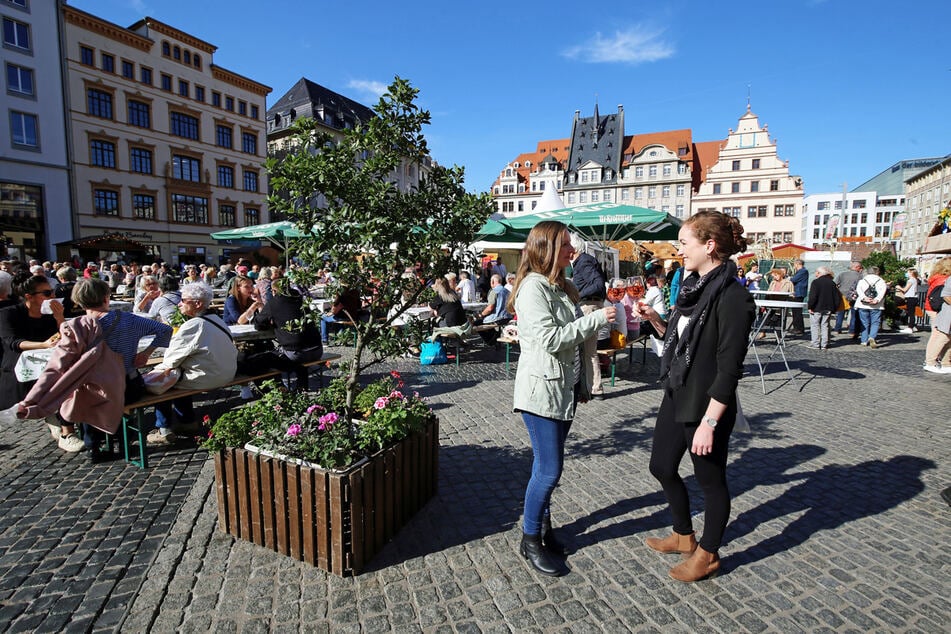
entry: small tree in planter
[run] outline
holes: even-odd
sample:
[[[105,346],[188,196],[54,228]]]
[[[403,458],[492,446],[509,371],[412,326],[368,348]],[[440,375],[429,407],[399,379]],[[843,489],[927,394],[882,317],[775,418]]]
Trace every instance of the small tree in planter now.
[[[463,167],[442,167],[431,162],[421,128],[430,122],[430,115],[415,104],[418,91],[398,76],[376,106],[377,118],[331,137],[313,119],[305,118],[295,123],[294,147],[281,160],[269,159],[267,165],[274,194],[268,201],[272,210],[295,222],[305,237],[294,241],[293,250],[310,267],[290,271],[291,280],[306,286],[313,281],[314,268],[327,258],[335,264],[334,280],[328,288],[333,297],[343,290],[357,293],[368,302],[369,319],[347,314],[355,330],[354,358],[345,368],[348,410],[353,407],[361,373],[383,360],[404,353],[422,337],[418,330],[393,328],[394,321],[419,299],[426,285],[420,283],[465,265],[465,249],[494,208],[488,194],[472,195],[463,188]],[[397,174],[416,181],[412,186],[399,188]]]

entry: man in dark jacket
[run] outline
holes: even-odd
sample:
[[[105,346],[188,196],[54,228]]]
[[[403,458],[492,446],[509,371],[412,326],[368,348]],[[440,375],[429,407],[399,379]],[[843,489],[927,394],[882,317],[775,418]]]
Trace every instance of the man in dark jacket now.
[[[572,243],[576,250],[572,265],[572,282],[579,291],[581,312],[586,315],[603,308],[606,297],[606,278],[600,263],[591,255],[580,251],[583,245],[583,240],[572,234]],[[597,333],[584,341],[584,369],[588,390],[592,397],[599,400],[604,398],[604,394],[601,379],[601,370],[597,353]]]
[[[794,263],[795,271],[790,279],[794,287],[794,296],[796,302],[804,302],[807,295],[809,283],[809,273],[801,259],[797,259]],[[801,309],[792,309],[792,326],[789,334],[800,335],[804,334],[804,324],[803,313]]]
[[[832,276],[831,270],[825,266],[819,266],[816,271],[816,276],[809,290],[808,299],[808,307],[811,325],[811,347],[817,349],[827,349],[829,340],[830,322],[831,314],[837,311],[842,298],[841,294]]]
[[[291,286],[286,279],[275,285],[275,293],[270,301],[253,317],[253,323],[256,330],[264,330],[273,329],[278,344],[275,350],[264,352],[247,359],[247,363],[252,367],[270,367],[286,372],[295,372],[297,376],[297,390],[309,390],[309,368],[302,364],[320,359],[324,353],[318,326],[308,321],[302,328],[286,328],[287,324],[300,320],[303,316],[303,298],[299,290]]]

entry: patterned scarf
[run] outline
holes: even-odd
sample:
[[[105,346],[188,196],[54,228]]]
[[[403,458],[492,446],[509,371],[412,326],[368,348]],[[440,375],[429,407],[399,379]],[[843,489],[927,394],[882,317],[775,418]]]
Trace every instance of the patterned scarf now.
[[[728,285],[737,283],[735,278],[737,270],[735,263],[728,261],[701,277],[695,272],[683,280],[666,332],[661,362],[661,381],[667,381],[668,387],[681,387],[685,384],[687,372],[692,364],[695,350],[704,326],[708,319],[710,306]],[[682,316],[690,319],[682,337],[678,335],[678,322]]]

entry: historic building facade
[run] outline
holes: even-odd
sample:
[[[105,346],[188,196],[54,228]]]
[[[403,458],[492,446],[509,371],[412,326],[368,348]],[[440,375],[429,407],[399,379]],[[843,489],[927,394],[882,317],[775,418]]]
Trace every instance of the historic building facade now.
[[[376,116],[371,108],[305,78],[301,78],[267,110],[266,117],[267,151],[269,156],[279,159],[292,148],[293,142],[292,126],[298,119],[306,117],[313,118],[320,129],[334,137],[339,137],[343,130],[351,129],[359,123],[366,123]],[[431,159],[427,157],[421,162],[405,160],[393,176],[393,180],[402,191],[407,191],[418,184],[421,175],[425,175],[432,165]],[[319,205],[323,203],[322,198],[315,201]]]
[[[624,136],[624,107],[618,106],[617,113],[602,117],[596,105],[592,117],[582,117],[576,110],[570,139],[540,142],[535,152],[521,155],[503,169],[491,189],[499,212],[505,214],[530,213],[546,188],[555,185],[567,207],[610,202],[646,207],[684,218],[703,209],[713,209],[740,217],[751,243],[780,244],[800,240],[803,193],[802,179],[789,173],[788,163],[778,158],[775,142],[770,139],[767,126],[759,126],[758,117],[749,110],[740,118],[738,127],[723,140],[695,142],[690,128]]]
[[[698,172],[694,165],[696,157],[690,129],[624,136],[624,107],[619,105],[616,113],[601,116],[597,104],[591,117],[581,117],[579,110],[574,113],[571,138],[540,141],[534,152],[521,154],[502,169],[491,190],[499,212],[509,215],[532,212],[546,190],[554,188],[568,207],[609,202],[635,205],[665,211],[683,219],[689,213],[691,194],[695,186]]]
[[[0,255],[25,259],[54,257],[54,243],[72,239],[68,146],[65,120],[60,41],[61,0],[34,1],[4,0],[0,4],[0,15],[3,23],[4,123],[0,128]]]
[[[692,214],[705,209],[721,211],[741,219],[747,238],[754,243],[782,244],[794,242],[801,234],[801,217],[804,192],[802,178],[789,174],[789,163],[778,158],[775,141],[770,139],[767,125],[760,126],[758,117],[748,107],[745,114],[741,116],[736,130],[730,130],[726,141],[720,145],[714,162],[706,168],[700,185],[691,202]]]
[[[214,64],[216,46],[149,17],[125,28],[69,6],[63,7],[68,109],[72,145],[74,186],[73,237],[80,238],[117,231],[152,248],[152,255],[173,262],[219,262],[227,251],[208,235],[217,230],[267,222],[265,156],[265,99],[271,88]]]

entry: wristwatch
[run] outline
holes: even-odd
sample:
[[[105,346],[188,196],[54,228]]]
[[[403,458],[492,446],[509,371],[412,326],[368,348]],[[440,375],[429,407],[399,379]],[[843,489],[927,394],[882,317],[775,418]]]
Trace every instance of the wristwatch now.
[[[701,422],[707,423],[711,428],[715,429],[718,424],[718,420],[710,416],[704,416]]]

